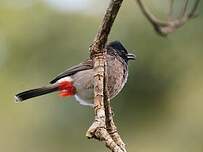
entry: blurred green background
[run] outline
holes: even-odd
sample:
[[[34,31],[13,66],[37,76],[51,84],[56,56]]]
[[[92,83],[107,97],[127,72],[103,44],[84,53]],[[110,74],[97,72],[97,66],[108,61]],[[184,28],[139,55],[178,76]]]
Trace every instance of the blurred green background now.
[[[94,114],[91,108],[81,106],[72,98],[61,98],[55,94],[32,99],[28,102],[17,105],[14,101],[14,95],[21,91],[46,84],[57,74],[69,67],[80,62],[89,56],[88,48],[95,35],[109,1],[89,0],[0,0],[0,84],[1,88],[0,99],[0,152],[63,152],[72,151],[77,152],[81,151],[86,152],[92,151],[101,152],[107,151],[104,145],[99,142],[86,139],[85,132],[92,123]],[[129,1],[125,0],[113,27],[109,40],[121,40],[127,48],[137,55],[137,60],[129,64],[129,80],[123,91],[114,99],[112,103],[115,114],[115,119],[120,132],[128,147],[129,152],[203,152],[203,20],[202,3],[199,7],[199,17],[190,21],[183,27],[166,38],[162,38],[156,35],[151,26],[141,13],[137,5],[133,0]],[[157,15],[164,17],[168,3],[160,0],[152,1],[144,0]],[[177,10],[181,4],[177,4]]]

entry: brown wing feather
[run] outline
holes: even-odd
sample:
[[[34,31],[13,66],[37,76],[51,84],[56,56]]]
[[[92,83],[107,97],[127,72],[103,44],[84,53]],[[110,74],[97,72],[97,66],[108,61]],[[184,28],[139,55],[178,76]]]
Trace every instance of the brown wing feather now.
[[[92,69],[93,67],[93,62],[92,60],[88,60],[84,62],[74,66],[66,70],[58,75],[51,81],[49,82],[52,84],[59,80],[60,79],[65,77],[68,76],[72,75],[80,71]]]

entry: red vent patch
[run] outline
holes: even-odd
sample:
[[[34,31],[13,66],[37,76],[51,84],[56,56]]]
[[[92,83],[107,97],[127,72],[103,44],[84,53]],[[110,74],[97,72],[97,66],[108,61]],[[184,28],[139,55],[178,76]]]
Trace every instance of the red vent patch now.
[[[76,89],[73,85],[72,82],[66,81],[61,82],[59,84],[59,88],[60,92],[59,95],[62,96],[70,96],[75,95],[76,91]]]

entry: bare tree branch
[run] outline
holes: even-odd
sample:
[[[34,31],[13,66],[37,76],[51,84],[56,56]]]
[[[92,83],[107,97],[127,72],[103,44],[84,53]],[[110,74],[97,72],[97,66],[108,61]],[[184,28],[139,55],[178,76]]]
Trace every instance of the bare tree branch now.
[[[108,117],[106,117],[106,124],[107,130],[110,135],[112,138],[116,143],[123,151],[124,152],[126,152],[126,147],[124,146],[126,146],[124,142],[122,140],[119,134],[116,126],[113,119],[113,113],[112,109],[110,105],[110,101],[109,99],[105,99],[106,102],[104,102],[105,112]],[[106,96],[104,97],[108,97],[109,95],[109,93],[106,85],[105,88],[105,94]],[[108,84],[108,77],[106,77],[106,84],[107,84]],[[105,68],[105,73],[107,73],[107,68]]]
[[[111,1],[103,19],[102,23],[97,33],[92,45],[90,47],[91,58],[93,59],[94,63],[94,101],[95,119],[93,123],[88,130],[86,134],[87,138],[93,138],[104,142],[109,149],[113,152],[126,152],[125,145],[122,141],[119,134],[118,133],[115,125],[113,122],[113,118],[110,105],[110,102],[107,97],[108,97],[108,92],[106,88],[106,84],[108,83],[106,80],[107,75],[106,77],[107,72],[105,72],[107,68],[106,63],[105,57],[106,52],[105,45],[107,41],[110,31],[118,12],[123,1],[124,0],[111,0]]]
[[[174,0],[169,0],[169,6],[168,19],[167,18],[168,21],[172,20],[173,12],[173,8]]]
[[[113,119],[113,113],[110,105],[110,101],[108,100],[109,101],[104,103],[106,103],[105,106],[106,111],[107,115],[108,115],[110,116],[106,118],[106,124],[107,130],[110,135],[112,138],[123,151],[124,152],[126,152],[125,144],[122,140],[119,134],[116,126]]]
[[[97,33],[93,43],[90,48],[91,55],[100,54],[98,53],[103,53],[104,50],[103,49],[107,41],[108,37],[109,34],[112,26],[119,10],[121,5],[123,1],[124,0],[111,0],[111,1],[103,19],[102,23]]]
[[[196,0],[194,6],[191,11],[188,15],[189,19],[190,18],[198,16],[197,12],[196,12],[199,4],[200,2],[200,0]]]
[[[179,17],[180,18],[185,17],[183,16],[187,16],[187,11],[189,0],[184,0],[184,5]]]
[[[105,45],[107,41],[109,33],[119,10],[123,0],[111,0],[108,8],[106,12],[101,25],[90,48],[90,56],[94,62],[94,101],[95,119],[93,123],[88,130],[86,134],[87,138],[93,138],[104,142],[109,149],[113,152],[126,152],[125,144],[122,140],[117,130],[117,128],[113,120],[113,116],[112,111],[108,97],[108,90],[106,86],[108,83],[107,69],[105,55],[106,57],[106,52]],[[188,4],[189,0],[185,0],[184,6],[179,18],[172,19],[173,11],[174,0],[170,0],[170,5],[169,10],[168,17],[167,21],[163,21],[154,16],[143,4],[142,0],[137,0],[139,6],[144,15],[153,26],[157,33],[158,33],[162,36],[165,36],[170,33],[174,31],[186,23],[186,21],[196,16],[196,11],[200,0],[197,0],[192,9],[188,14],[187,12]]]
[[[185,0],[183,9],[181,12],[179,17],[174,19],[173,20],[172,14],[173,10],[174,0],[171,0],[170,2],[168,18],[166,21],[162,21],[160,20],[151,13],[145,6],[142,1],[143,0],[137,0],[137,2],[141,10],[144,15],[153,26],[156,32],[162,36],[166,36],[170,33],[174,32],[175,31],[182,26],[189,20],[197,16],[196,11],[199,4],[200,0],[196,0],[194,5],[189,13],[187,13],[187,11],[189,0]]]

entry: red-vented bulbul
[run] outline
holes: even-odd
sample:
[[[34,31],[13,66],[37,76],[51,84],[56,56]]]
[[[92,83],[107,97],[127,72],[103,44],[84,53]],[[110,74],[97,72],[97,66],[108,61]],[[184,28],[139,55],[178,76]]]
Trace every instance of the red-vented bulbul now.
[[[50,83],[50,85],[45,86],[35,89],[30,90],[20,93],[15,96],[16,102],[21,102],[27,99],[35,97],[54,92],[59,91],[60,96],[75,96],[76,99],[80,104],[92,106],[93,105],[94,95],[93,89],[94,89],[93,75],[94,75],[93,67],[93,63],[92,59],[89,59],[84,62],[70,68],[65,71],[54,78]],[[135,60],[135,55],[129,54],[126,48],[118,41],[114,41],[105,46],[107,50],[106,56],[107,68],[108,83],[107,85],[109,96],[108,98],[111,99],[117,95],[121,91],[125,84],[127,80],[128,74],[128,60]]]

